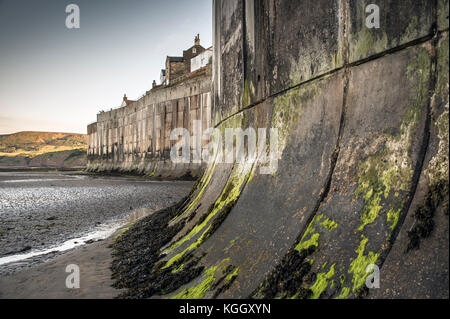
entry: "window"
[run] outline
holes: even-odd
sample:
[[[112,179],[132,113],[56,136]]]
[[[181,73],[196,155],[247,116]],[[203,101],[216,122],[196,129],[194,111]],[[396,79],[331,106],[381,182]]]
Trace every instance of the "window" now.
[[[196,50],[195,46],[192,50],[192,53],[195,54],[196,54]]]

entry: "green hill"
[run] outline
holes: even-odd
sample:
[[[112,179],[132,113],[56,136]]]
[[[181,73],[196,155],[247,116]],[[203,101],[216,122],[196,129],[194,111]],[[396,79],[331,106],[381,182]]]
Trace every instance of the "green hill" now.
[[[32,157],[45,153],[73,149],[85,149],[87,144],[87,136],[84,134],[64,133],[42,132],[21,132],[7,135],[0,135],[0,156],[7,156],[28,155]]]
[[[39,167],[65,168],[76,167],[81,167],[85,165],[86,159],[87,137],[85,134],[50,132],[19,132],[14,134],[0,135],[0,167],[16,168]]]

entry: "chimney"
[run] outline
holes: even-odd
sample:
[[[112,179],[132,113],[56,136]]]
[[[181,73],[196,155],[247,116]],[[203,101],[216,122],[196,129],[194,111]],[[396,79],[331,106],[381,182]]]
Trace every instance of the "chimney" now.
[[[152,87],[153,88],[155,88],[157,85],[156,80],[153,80]]]
[[[200,38],[198,33],[197,36],[195,38],[194,45],[200,45]]]
[[[126,94],[124,94],[123,101],[126,102],[128,101]]]

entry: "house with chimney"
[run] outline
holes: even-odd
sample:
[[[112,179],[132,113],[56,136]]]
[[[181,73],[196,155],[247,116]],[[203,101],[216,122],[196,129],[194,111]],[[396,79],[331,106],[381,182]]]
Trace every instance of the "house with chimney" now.
[[[133,103],[137,101],[131,100],[129,100],[126,95],[127,94],[124,94],[123,101],[120,107],[124,107]]]
[[[194,45],[186,50],[184,50],[182,56],[166,56],[165,69],[161,70],[160,79],[160,85],[168,85],[173,83],[187,76],[191,71],[191,64],[193,59],[207,51],[212,53],[212,49],[205,49],[200,43],[200,37],[198,33],[194,40]]]

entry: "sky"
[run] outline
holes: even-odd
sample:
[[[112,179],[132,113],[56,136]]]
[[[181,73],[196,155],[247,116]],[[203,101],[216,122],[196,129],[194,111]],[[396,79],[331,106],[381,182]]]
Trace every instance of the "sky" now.
[[[193,45],[195,34],[200,33],[201,45],[206,48],[212,45],[212,0],[72,0],[0,0],[0,134],[9,134],[21,131],[41,131],[86,133],[87,125],[96,121],[96,114],[101,111],[119,107],[125,93],[129,99],[137,99],[151,88],[153,80],[159,81],[159,73],[164,66],[166,55],[181,56],[183,51]],[[66,28],[66,6],[72,3],[77,4],[80,10],[80,29],[70,29]]]

